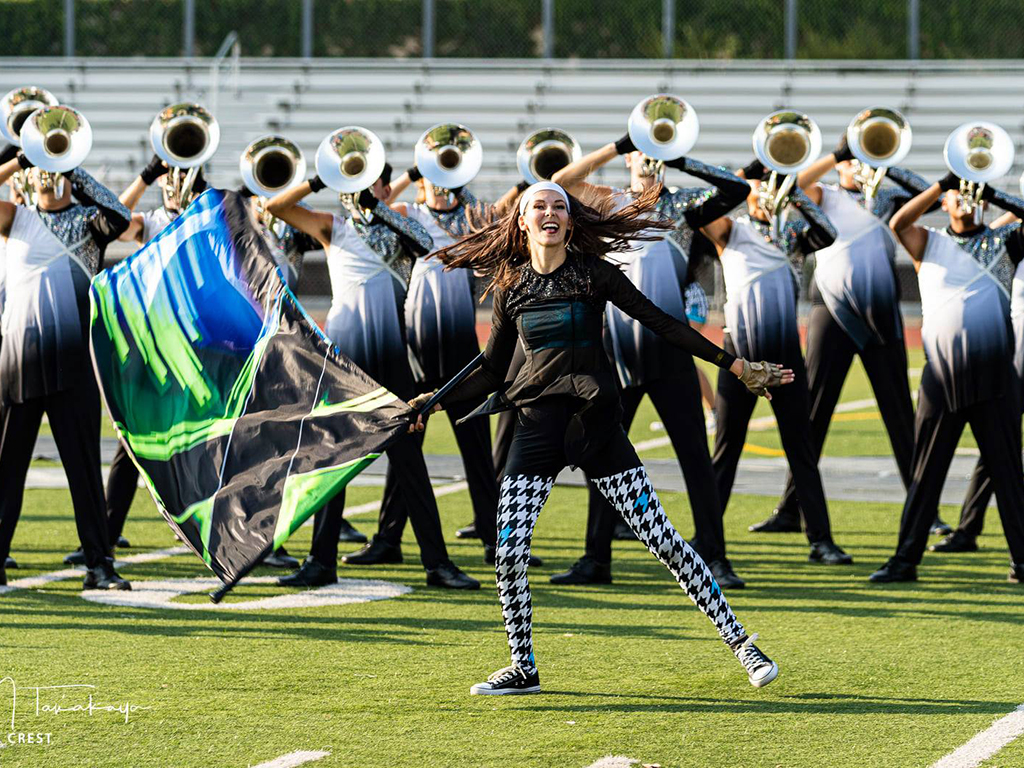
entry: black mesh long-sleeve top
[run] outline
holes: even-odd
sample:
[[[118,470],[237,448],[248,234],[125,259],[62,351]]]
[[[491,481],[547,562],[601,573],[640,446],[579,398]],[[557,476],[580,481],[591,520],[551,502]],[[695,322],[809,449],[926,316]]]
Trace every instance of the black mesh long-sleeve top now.
[[[686,353],[728,368],[736,359],[684,323],[666,314],[641,293],[617,267],[608,262],[571,253],[560,267],[548,274],[539,274],[528,264],[520,267],[517,281],[508,289],[495,292],[492,327],[482,364],[444,399],[443,406],[496,393],[466,418],[529,404],[547,396],[566,395],[581,398],[580,417],[586,444],[597,445],[620,424],[617,383],[602,342],[602,314],[608,301]],[[505,378],[517,343],[521,339],[527,360],[514,380],[506,386]]]

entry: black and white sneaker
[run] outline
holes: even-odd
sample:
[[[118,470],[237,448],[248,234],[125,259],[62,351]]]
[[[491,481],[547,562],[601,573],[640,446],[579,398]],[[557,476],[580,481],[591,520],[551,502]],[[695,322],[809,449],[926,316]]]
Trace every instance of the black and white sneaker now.
[[[517,666],[513,665],[497,671],[490,676],[486,682],[476,684],[471,687],[470,691],[471,695],[494,695],[527,694],[540,693],[539,674],[535,669],[532,673],[526,673]]]
[[[749,636],[739,644],[733,647],[734,653],[744,667],[748,675],[749,682],[755,687],[762,687],[770,683],[778,676],[779,670],[777,664],[764,654],[753,642],[759,637],[756,633]]]

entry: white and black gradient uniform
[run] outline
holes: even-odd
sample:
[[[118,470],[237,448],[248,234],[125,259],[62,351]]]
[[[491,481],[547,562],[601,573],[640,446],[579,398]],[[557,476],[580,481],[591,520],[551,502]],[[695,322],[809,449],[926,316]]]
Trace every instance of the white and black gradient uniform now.
[[[962,508],[958,528],[960,532],[972,538],[979,536],[983,529],[985,513],[994,492],[991,475],[986,466],[983,458],[979,458],[972,476]],[[1014,341],[1013,367],[1019,386],[1024,387],[1024,260],[1017,265],[1011,285],[1010,298],[1010,315]],[[1024,390],[1022,390],[1021,406],[1024,410]]]
[[[925,179],[908,170],[896,167],[888,169],[886,177],[900,186],[882,186],[866,208],[863,192],[834,185],[821,185],[821,207],[838,232],[836,242],[816,252],[814,277],[810,291],[811,308],[808,320],[806,362],[811,405],[810,412],[812,443],[819,458],[846,377],[855,356],[860,356],[877,401],[904,487],[909,487],[913,442],[914,413],[907,376],[907,354],[899,303],[900,293],[895,268],[896,243],[887,223],[903,205],[930,185]],[[791,523],[799,522],[799,504],[791,472],[787,474],[786,486],[776,512]]]
[[[368,224],[335,215],[327,260],[332,290],[332,303],[324,328],[331,341],[364,372],[404,400],[410,399],[415,391],[405,346],[404,305],[414,260],[434,247],[428,232],[418,223],[402,216],[377,200]],[[441,530],[439,515],[419,441],[414,434],[405,434],[388,447],[388,482],[399,482],[425,567],[431,569],[449,561]],[[329,569],[336,567],[339,536],[346,497],[343,490],[316,514],[310,556]]]
[[[918,271],[922,305],[922,339],[926,353],[917,406],[912,480],[902,514],[897,559],[917,565],[926,549],[932,511],[937,503],[957,444],[965,426],[970,425],[993,486],[1004,531],[1014,564],[1024,564],[1024,467],[1021,456],[1020,386],[1013,369],[1014,341],[1010,318],[1010,292],[1013,275],[1024,257],[1024,232],[1020,221],[994,230],[984,226],[968,234],[928,228],[928,240]],[[1024,201],[991,189],[987,191],[992,203],[1024,215]]]
[[[0,563],[6,559],[22,505],[24,486],[42,416],[46,413],[68,479],[78,532],[88,567],[95,567],[108,556],[106,522],[100,462],[100,400],[88,349],[89,283],[102,264],[105,248],[130,225],[130,213],[115,195],[80,168],[64,176],[64,184],[72,184],[72,202],[62,210],[49,212],[17,205],[6,248],[6,300],[2,317],[3,343],[0,347],[0,430]]]
[[[798,282],[794,266],[806,256],[833,243],[837,233],[823,211],[798,189],[792,193],[790,217],[773,238],[770,225],[744,214],[733,220],[728,241],[720,256],[726,292],[724,349],[748,360],[776,362],[795,371],[794,383],[774,390],[770,403],[777,421],[783,448],[796,485],[809,542],[832,542],[827,507],[814,449],[807,428],[809,409],[807,381],[799,338],[797,308]],[[719,374],[716,403],[717,425],[712,460],[723,513],[731,494],[750,419],[757,400],[736,377]]]
[[[706,480],[713,474],[697,373],[693,359],[610,303],[605,312],[605,343],[616,369],[624,415],[623,428],[628,433],[644,395],[651,398],[675,451],[686,485],[696,533],[690,543],[708,563],[724,558],[726,549],[717,487]],[[710,166],[690,158],[684,158],[681,170],[714,186],[664,189],[651,216],[675,222],[676,227],[656,241],[637,241],[634,250],[615,254],[629,280],[659,308],[677,320],[687,322],[685,291],[695,278],[690,252],[701,227],[727,214],[744,200],[749,192],[748,183],[724,169]],[[613,530],[620,516],[593,482],[589,484],[586,555],[603,564],[611,561]],[[624,208],[637,198],[630,190],[620,189],[613,192],[614,210]]]
[[[442,401],[444,406],[496,392],[473,416],[515,408],[517,421],[500,489],[496,556],[496,581],[513,664],[530,673],[536,668],[532,639],[532,599],[527,576],[533,528],[558,473],[567,465],[579,465],[652,553],[665,564],[694,603],[709,617],[724,641],[733,647],[745,639],[744,631],[703,560],[676,531],[662,509],[645,470],[623,430],[614,374],[602,344],[602,316],[609,301],[666,337],[682,351],[728,368],[735,360],[688,326],[657,308],[612,263],[570,252],[561,266],[547,274],[539,274],[528,264],[520,267],[515,284],[495,292],[492,327],[482,364]],[[509,386],[505,378],[520,341],[526,358],[514,381]]]
[[[469,269],[445,270],[441,260],[422,257],[413,266],[405,308],[405,323],[409,360],[418,393],[432,391],[450,380],[478,354],[473,275]],[[496,534],[495,522],[498,499],[498,482],[493,470],[491,437],[487,421],[478,419],[457,423],[480,403],[467,402],[456,405],[446,413],[451,423],[466,474],[477,533],[485,545],[494,546]],[[421,203],[407,205],[408,216],[422,225],[432,238],[435,251],[448,246],[471,231],[473,224],[481,225],[491,217],[488,204],[480,202],[464,187],[456,193],[457,205],[449,211],[436,211]],[[393,546],[400,545],[408,514],[398,483],[386,483],[380,512],[377,536]],[[417,435],[422,443],[426,432]]]

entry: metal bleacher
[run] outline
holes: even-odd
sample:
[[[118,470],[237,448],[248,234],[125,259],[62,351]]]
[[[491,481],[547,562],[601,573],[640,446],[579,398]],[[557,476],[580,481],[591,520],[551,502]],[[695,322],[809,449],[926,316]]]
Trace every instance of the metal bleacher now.
[[[473,187],[478,196],[493,199],[519,180],[514,153],[521,139],[533,129],[552,126],[570,131],[587,152],[622,135],[629,110],[646,94],[668,91],[688,99],[698,112],[702,129],[694,154],[706,161],[737,168],[750,160],[750,135],[757,120],[772,110],[789,106],[812,115],[821,127],[826,149],[831,147],[856,111],[871,105],[895,106],[906,114],[914,128],[914,144],[905,164],[932,179],[945,173],[941,149],[948,133],[965,120],[981,118],[997,122],[1010,132],[1019,149],[1024,147],[1024,64],[1012,62],[631,61],[276,59],[241,59],[237,79],[221,74],[215,113],[221,125],[221,146],[206,172],[215,185],[229,187],[239,184],[238,158],[246,143],[267,132],[280,132],[299,143],[310,162],[321,139],[338,126],[357,123],[378,133],[385,142],[390,160],[399,171],[412,163],[412,147],[421,133],[436,122],[462,121],[478,135],[484,147],[484,166]],[[159,108],[175,101],[196,100],[209,106],[213,86],[210,60],[151,59],[0,59],[0,92],[31,84],[49,88],[60,99],[82,110],[93,125],[95,146],[86,166],[114,189],[122,189],[149,159],[148,125]],[[616,162],[601,172],[601,182],[618,184],[626,179],[623,166]],[[1016,190],[1024,153],[1019,150],[1017,164],[999,186]],[[332,205],[329,193],[321,193],[323,205]]]

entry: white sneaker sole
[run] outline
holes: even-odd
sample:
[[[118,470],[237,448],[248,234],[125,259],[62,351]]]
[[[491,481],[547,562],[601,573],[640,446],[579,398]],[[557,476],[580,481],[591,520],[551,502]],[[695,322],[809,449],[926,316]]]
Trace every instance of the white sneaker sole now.
[[[539,685],[524,688],[512,689],[492,689],[483,684],[476,684],[471,687],[470,692],[471,695],[520,695],[538,693],[542,690]]]
[[[774,662],[772,662],[772,666],[768,673],[763,676],[756,679],[756,680],[752,677],[748,678],[752,686],[760,688],[766,686],[777,678],[779,673],[778,665]]]

